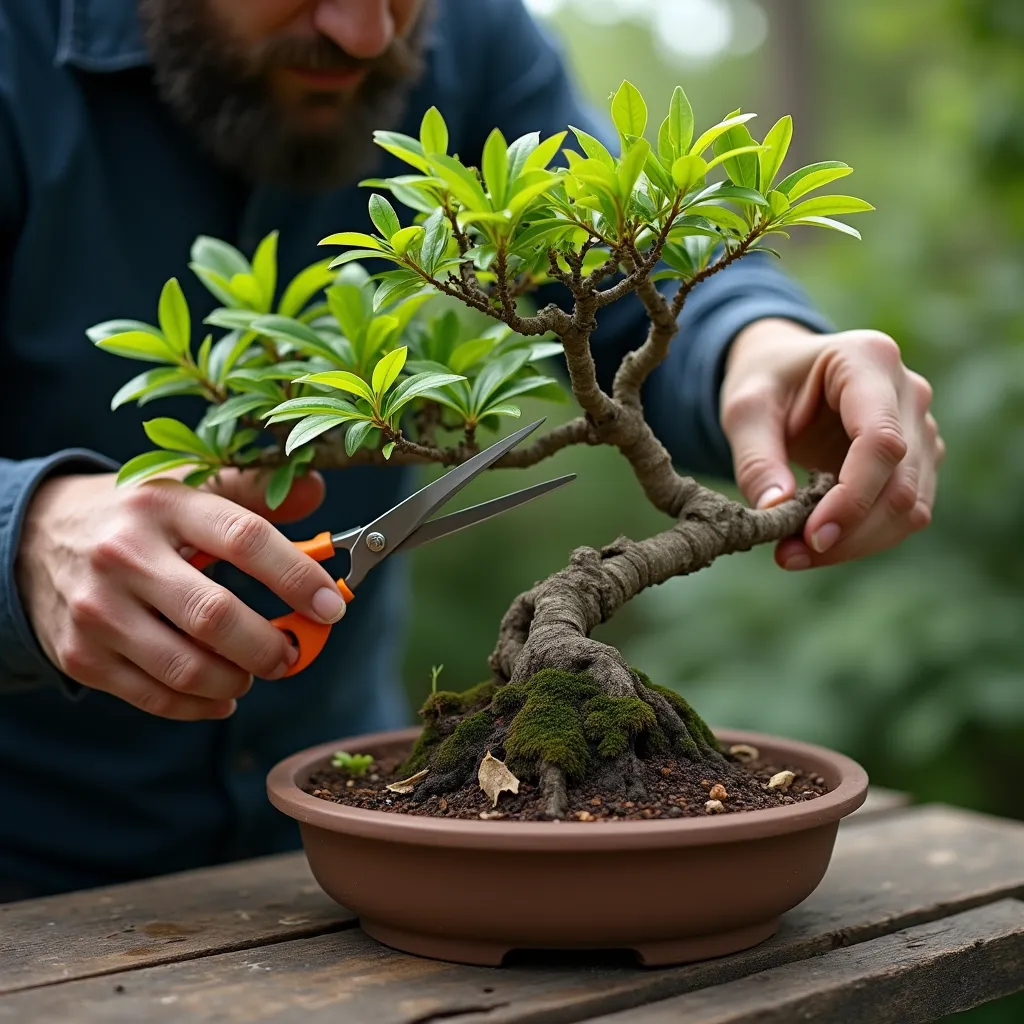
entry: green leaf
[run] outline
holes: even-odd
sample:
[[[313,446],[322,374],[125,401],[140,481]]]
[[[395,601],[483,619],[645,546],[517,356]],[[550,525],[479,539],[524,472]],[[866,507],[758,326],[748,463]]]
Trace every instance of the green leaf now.
[[[728,230],[734,231],[738,236],[742,237],[746,235],[750,229],[748,223],[733,210],[712,204],[702,206],[689,209],[689,216],[701,217]],[[684,225],[688,223],[688,218],[684,218],[679,222]]]
[[[793,133],[793,121],[791,115],[784,115],[776,123],[765,137],[764,144],[771,148],[760,154],[760,188],[767,193],[771,188],[775,178],[788,152]]]
[[[451,157],[436,154],[429,157],[431,166],[439,177],[443,179],[448,189],[457,200],[469,210],[479,212],[492,212],[493,209],[475,174],[455,159]]]
[[[265,490],[265,501],[268,507],[273,510],[279,507],[287,497],[291,489],[297,467],[297,463],[290,461],[277,468],[271,476]]]
[[[424,232],[424,228],[420,225],[414,225],[409,227],[402,229],[393,236],[391,242],[395,252],[400,256],[405,256],[412,247]]]
[[[112,336],[136,331],[150,334],[162,340],[162,332],[155,326],[141,321],[130,319],[114,319],[97,324],[87,329],[86,334],[95,345],[101,340]]]
[[[425,232],[420,254],[420,264],[428,274],[433,275],[435,269],[447,250],[451,237],[450,227],[444,211],[440,208],[427,218],[424,224]],[[505,159],[503,147],[501,159]]]
[[[96,347],[120,356],[145,361],[168,364],[179,363],[179,357],[162,338],[147,331],[134,330],[102,337],[95,343]]]
[[[229,281],[229,286],[233,294],[241,305],[260,312],[267,312],[269,304],[258,281],[253,273],[236,275]]]
[[[207,415],[204,421],[211,426],[216,426],[224,422],[242,417],[242,416],[273,404],[273,400],[264,395],[243,394],[231,397],[221,404],[219,408]]]
[[[611,110],[613,122],[622,136],[630,136],[641,137],[646,129],[648,114],[647,106],[639,90],[628,81],[623,81],[613,99]]]
[[[514,181],[524,169],[526,161],[539,145],[540,141],[539,132],[531,132],[515,140],[509,147],[507,156],[509,168],[509,180]]]
[[[328,236],[320,241],[318,245],[354,245],[380,252],[383,248],[379,240],[370,235],[360,232],[342,232]]]
[[[528,156],[522,169],[522,173],[546,170],[568,133],[564,130],[541,142]],[[510,172],[510,181],[514,179]]]
[[[581,148],[586,156],[604,163],[610,169],[615,170],[615,159],[609,151],[600,140],[586,132],[573,126],[569,126],[579,142]]]
[[[357,452],[373,428],[372,422],[364,421],[350,424],[345,435],[345,444],[346,452],[350,458]]]
[[[219,239],[201,235],[196,239],[191,248],[190,255],[192,262],[213,271],[225,280],[229,280],[237,274],[249,274],[252,269],[250,263],[238,249]]]
[[[290,432],[285,444],[285,453],[290,456],[292,452],[313,440],[325,432],[348,422],[348,418],[331,415],[313,415],[305,418],[295,425]]]
[[[399,219],[394,209],[385,197],[374,192],[369,201],[369,214],[373,223],[382,236],[389,241],[402,228]]]
[[[759,149],[745,125],[736,125],[716,138],[713,145],[715,158],[708,162],[708,170],[723,163],[730,179],[737,185],[754,189],[758,188],[759,180]]]
[[[656,154],[652,151],[648,156],[644,169],[647,176],[654,186],[669,197],[675,193],[676,186],[670,172],[666,170]]]
[[[249,309],[219,308],[210,313],[204,320],[205,324],[224,328],[228,330],[250,330],[254,321],[262,315],[257,311]]]
[[[288,400],[269,409],[266,415],[268,423],[275,423],[310,415],[330,415],[350,419],[364,419],[368,417],[352,404],[342,399],[331,396],[308,396]]]
[[[797,220],[787,222],[790,226],[808,225],[812,225],[826,228],[838,231],[860,240],[862,236],[856,229],[842,222],[838,221],[822,216],[808,216]]]
[[[377,130],[373,134],[375,143],[383,149],[426,174],[430,173],[429,165],[424,157],[424,150],[420,141],[401,133]]]
[[[331,283],[336,275],[329,269],[330,259],[325,259],[305,268],[296,275],[286,288],[278,307],[278,314],[289,317],[297,317],[313,297]]]
[[[618,174],[619,193],[624,203],[628,200],[651,153],[650,144],[644,139],[640,139],[634,143],[619,163]]]
[[[480,409],[484,408],[496,391],[507,381],[514,376],[529,362],[530,356],[529,350],[520,350],[511,352],[501,358],[487,364],[473,383],[471,391],[471,410],[478,413]]]
[[[152,442],[165,449],[199,455],[205,458],[215,460],[215,453],[193,430],[183,423],[175,419],[166,416],[143,422],[144,431]]]
[[[197,357],[197,364],[202,377],[209,378],[210,374],[209,369],[210,354],[212,350],[213,342],[213,334],[207,334],[200,346]]]
[[[337,363],[337,354],[330,344],[310,327],[294,319],[273,314],[269,314],[256,318],[251,325],[253,330],[267,337],[284,342],[305,353],[318,355]]]
[[[259,244],[253,258],[253,274],[263,295],[262,309],[268,310],[273,306],[277,285],[277,251],[279,232],[275,230],[266,236]]]
[[[772,218],[778,218],[784,215],[790,208],[791,204],[787,197],[776,189],[769,192],[767,197]]]
[[[394,263],[399,263],[399,261],[395,256],[378,251],[360,249],[356,250],[351,250],[334,259],[330,264],[330,269],[335,269],[356,261],[367,259],[384,259]]]
[[[495,348],[495,341],[491,338],[484,337],[468,340],[459,344],[452,352],[447,362],[451,369],[457,373],[463,373],[480,360],[489,354]]]
[[[672,157],[677,158],[682,156],[686,153],[692,139],[694,128],[694,117],[692,109],[684,91],[680,86],[676,86],[671,99],[668,120],[668,136],[671,143]]]
[[[438,109],[432,105],[426,112],[421,122],[420,139],[423,151],[426,155],[441,154],[448,154],[449,132],[445,120]]]
[[[382,450],[383,455],[385,460],[389,460],[396,446],[396,442],[392,442],[385,444]]]
[[[792,202],[806,193],[852,173],[852,167],[840,161],[822,161],[807,165],[795,171],[788,176],[777,186],[777,190],[786,195]]]
[[[398,378],[405,364],[408,354],[408,347],[401,347],[384,356],[374,368],[371,380],[371,384],[373,391],[378,398],[384,394]]]
[[[522,414],[521,408],[513,404],[505,403],[489,406],[481,414],[481,418],[488,416],[507,416],[515,418],[520,418]]]
[[[310,383],[329,387],[344,391],[364,399],[372,405],[374,401],[373,391],[367,383],[351,372],[338,370],[339,371],[329,371],[307,375],[298,379],[295,383]]]
[[[560,383],[557,379],[545,376],[534,376],[511,381],[502,386],[490,396],[487,405],[488,409],[494,403],[505,403],[509,399],[521,395],[539,391],[553,385],[562,390]]]
[[[403,269],[398,271],[387,272],[396,276],[382,280],[374,294],[373,309],[375,313],[385,306],[396,303],[400,303],[405,299],[410,298],[428,286],[416,272]]]
[[[190,473],[183,478],[182,483],[188,487],[197,488],[204,483],[217,472],[217,467],[212,467],[204,466]]]
[[[363,335],[369,322],[370,316],[361,287],[352,284],[340,283],[331,286],[325,291],[330,312],[337,322],[343,334],[352,342],[357,342]]]
[[[111,401],[110,407],[112,411],[129,402],[134,401],[160,386],[175,382],[181,382],[184,388],[195,386],[195,380],[181,368],[158,368],[145,371],[124,384],[115,394]]]
[[[421,373],[408,378],[400,383],[389,397],[384,414],[384,418],[389,420],[407,404],[414,399],[421,396],[432,389],[444,386],[467,378],[456,374],[430,373]]]
[[[736,125],[743,124],[755,117],[755,113],[747,113],[734,116],[726,119],[713,126],[703,133],[691,147],[689,151],[690,155],[702,155],[708,147],[712,145],[716,139]]]
[[[509,180],[507,151],[508,145],[500,129],[494,128],[488,137],[484,147],[482,160],[484,180],[495,209],[503,209],[505,202],[505,196]]]
[[[847,215],[856,213],[873,211],[875,207],[863,200],[855,197],[839,195],[828,195],[809,199],[792,206],[781,222],[785,223],[790,222],[790,218],[803,218],[809,216],[820,216]]]
[[[390,315],[378,315],[371,323],[367,331],[366,339],[362,356],[362,361],[368,361],[384,348],[396,333],[399,323],[398,318]]]
[[[508,209],[514,218],[518,218],[534,199],[546,192],[559,180],[558,176],[546,171],[536,170],[527,170],[517,181],[507,202]]]
[[[708,199],[720,200],[724,199],[733,200],[745,205],[752,204],[761,207],[765,207],[769,204],[764,195],[758,190],[732,184],[728,182],[720,182],[714,191],[706,190],[693,199],[693,206]],[[686,209],[690,210],[694,207],[688,205]]]
[[[239,307],[239,301],[231,291],[228,279],[207,268],[195,263],[189,263],[189,268],[194,272],[210,293],[227,306],[232,307]]]
[[[196,458],[162,450],[147,452],[133,458],[124,464],[119,471],[116,480],[116,486],[122,486],[139,482],[147,478],[172,469],[198,463]]]
[[[672,177],[677,187],[685,194],[698,182],[703,181],[707,171],[707,162],[698,155],[691,154],[682,156],[674,162],[672,169]]]

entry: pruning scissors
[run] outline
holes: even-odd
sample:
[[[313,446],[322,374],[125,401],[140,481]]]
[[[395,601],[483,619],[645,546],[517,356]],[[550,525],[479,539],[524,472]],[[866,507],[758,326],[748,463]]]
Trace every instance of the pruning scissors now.
[[[335,581],[347,604],[354,599],[354,590],[372,569],[390,555],[406,551],[484,521],[575,480],[575,474],[552,479],[431,521],[425,521],[460,490],[518,444],[545,421],[541,419],[508,436],[408,497],[369,524],[337,534],[324,532],[308,541],[294,542],[296,547],[321,563],[342,549],[350,553],[350,567],[347,575]],[[292,676],[309,666],[323,650],[331,629],[331,624],[321,624],[295,611],[269,621],[286,635],[300,655],[285,675]],[[188,560],[195,568],[204,569],[219,560],[198,551]]]

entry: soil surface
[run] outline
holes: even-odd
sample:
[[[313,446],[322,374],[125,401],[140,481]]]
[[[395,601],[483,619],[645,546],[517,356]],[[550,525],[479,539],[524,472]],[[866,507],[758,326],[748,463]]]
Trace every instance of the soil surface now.
[[[813,799],[829,791],[822,776],[806,773],[797,765],[776,763],[763,759],[745,760],[729,757],[716,774],[707,767],[669,756],[655,756],[643,762],[646,775],[643,781],[651,799],[644,801],[628,801],[602,793],[593,782],[569,787],[569,819],[583,822],[674,818],[731,813],[782,806]],[[456,792],[419,800],[414,793],[402,794],[387,790],[387,785],[403,780],[396,772],[407,752],[377,760],[363,776],[354,776],[325,762],[323,768],[312,773],[304,791],[318,798],[363,809],[447,818],[532,821],[545,820],[539,786],[522,780],[517,795],[507,791],[500,793],[496,808],[474,780]],[[769,779],[784,770],[795,773],[787,788],[768,788]],[[717,799],[722,808],[705,808],[708,800]]]

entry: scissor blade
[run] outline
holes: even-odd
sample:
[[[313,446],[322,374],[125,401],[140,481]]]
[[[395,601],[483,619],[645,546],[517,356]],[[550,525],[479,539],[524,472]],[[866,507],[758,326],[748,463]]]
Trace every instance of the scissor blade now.
[[[407,551],[490,519],[567,484],[576,478],[575,473],[547,481],[433,520],[417,528],[393,553]]]
[[[435,511],[482,472],[498,460],[544,422],[543,418],[513,433],[421,489],[365,527],[360,537],[379,532],[385,539],[385,546],[377,552],[372,552],[358,540],[353,544],[351,569],[347,581],[350,587],[359,584],[373,566],[392,553]]]

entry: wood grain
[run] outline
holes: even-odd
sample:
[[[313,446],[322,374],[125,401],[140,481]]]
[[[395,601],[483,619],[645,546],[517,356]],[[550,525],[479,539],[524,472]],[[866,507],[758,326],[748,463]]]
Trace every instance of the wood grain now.
[[[455,1017],[465,1024],[561,1024],[642,1005],[776,968],[1024,893],[1024,824],[938,806],[924,806],[840,832],[832,865],[819,890],[786,917],[776,937],[738,955],[672,969],[646,970],[599,957],[567,958],[540,954],[532,963],[498,969],[474,968],[418,959],[381,947],[356,929],[126,973],[19,992],[0,999],[0,1020],[87,1024],[122,1021],[259,1022],[270,1021],[335,1022],[342,1018],[346,1024],[418,1024]]]
[[[592,1024],[780,1024],[835,1024],[929,1024],[945,1016],[1024,990],[1024,902],[1005,900],[817,957],[648,1006],[593,1019]]]
[[[267,944],[354,926],[354,917],[328,898],[313,879],[303,853],[280,855],[63,895],[0,905],[0,993],[51,983]]]

